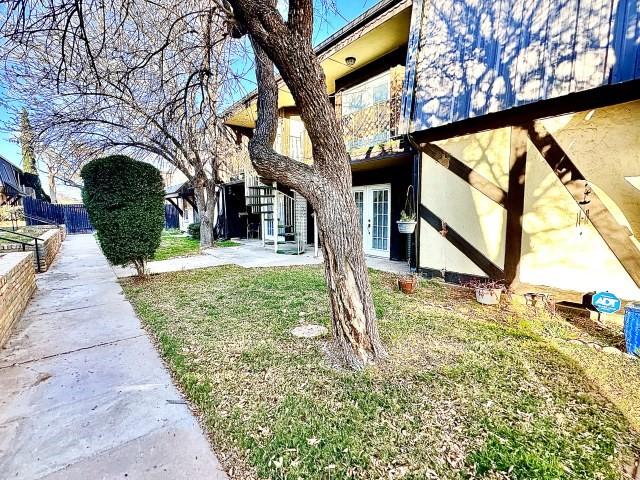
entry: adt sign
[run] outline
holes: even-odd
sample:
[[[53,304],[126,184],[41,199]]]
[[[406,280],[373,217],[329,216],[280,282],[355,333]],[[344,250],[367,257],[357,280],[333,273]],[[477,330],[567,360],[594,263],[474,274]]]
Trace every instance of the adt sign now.
[[[617,296],[612,293],[608,292],[599,292],[594,294],[591,301],[593,306],[601,313],[614,313],[618,311],[621,307],[621,300]]]

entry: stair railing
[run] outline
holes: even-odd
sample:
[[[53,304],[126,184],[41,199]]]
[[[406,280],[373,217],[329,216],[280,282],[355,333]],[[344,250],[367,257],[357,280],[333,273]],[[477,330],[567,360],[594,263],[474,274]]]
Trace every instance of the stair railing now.
[[[266,237],[273,237],[274,251],[277,252],[280,238],[287,244],[294,243],[296,254],[304,253],[305,241],[298,229],[296,219],[295,198],[277,190],[277,184],[269,185],[262,183],[258,177],[248,172],[244,173],[246,206],[254,213],[259,213],[261,217],[263,246],[266,246]]]
[[[21,246],[23,252],[27,250],[27,247],[33,247],[35,253],[36,261],[36,268],[38,273],[42,273],[42,269],[40,263],[40,249],[38,243],[43,241],[40,238],[8,229],[0,228],[0,239],[13,244],[17,244]],[[19,236],[20,238],[29,239],[27,240],[20,240],[6,236],[2,236],[1,237],[2,233],[9,234],[12,236]]]
[[[278,227],[278,234],[284,238],[285,242],[292,240],[287,240],[287,236],[292,235],[297,255],[304,252],[304,243],[305,239],[302,238],[301,232],[298,231],[298,226],[296,221],[295,198],[279,191],[277,197],[279,201],[278,205],[278,209],[280,220]]]

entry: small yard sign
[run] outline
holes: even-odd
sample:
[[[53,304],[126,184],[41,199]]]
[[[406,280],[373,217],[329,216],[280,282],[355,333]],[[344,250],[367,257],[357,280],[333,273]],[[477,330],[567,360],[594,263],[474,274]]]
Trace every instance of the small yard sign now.
[[[599,292],[594,294],[592,298],[592,304],[599,312],[604,313],[614,313],[618,311],[621,307],[621,301],[615,294],[608,292]]]

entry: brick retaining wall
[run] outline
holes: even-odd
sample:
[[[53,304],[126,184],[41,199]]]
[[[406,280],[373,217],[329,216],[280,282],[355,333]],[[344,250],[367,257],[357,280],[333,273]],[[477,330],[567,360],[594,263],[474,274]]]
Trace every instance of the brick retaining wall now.
[[[38,251],[41,269],[41,271],[46,271],[54,260],[64,239],[64,235],[63,230],[57,229],[49,230],[39,237],[42,241],[38,241]]]
[[[0,349],[9,337],[12,329],[24,310],[36,288],[35,272],[33,266],[34,252],[17,252],[0,255]]]
[[[37,259],[39,260],[42,273],[47,270],[55,258],[63,241],[66,237],[66,231],[64,226],[57,227],[53,226],[44,226],[40,227],[29,227],[34,228],[42,229],[43,233],[39,236],[38,247],[38,258],[34,254],[33,261],[35,267]],[[0,243],[0,254],[7,252],[23,252],[23,246],[16,243]],[[24,246],[26,251],[35,251],[34,241],[30,241],[28,245]]]

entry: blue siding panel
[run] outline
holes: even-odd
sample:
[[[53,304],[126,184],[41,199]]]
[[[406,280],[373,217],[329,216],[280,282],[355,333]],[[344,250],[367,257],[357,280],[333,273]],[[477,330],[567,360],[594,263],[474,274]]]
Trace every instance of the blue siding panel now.
[[[401,108],[400,119],[399,133],[404,134],[408,133],[414,97],[413,97],[415,81],[416,66],[419,49],[420,33],[420,26],[422,11],[423,0],[414,0],[413,5],[407,56]]]
[[[179,228],[179,212],[177,208],[173,204],[169,204],[165,203],[164,207],[165,211],[165,229],[175,229]]]
[[[414,7],[422,16],[412,24],[407,65],[403,116],[411,119],[410,131],[422,130],[535,102],[607,85],[640,78],[640,0],[422,0],[414,2]]]

